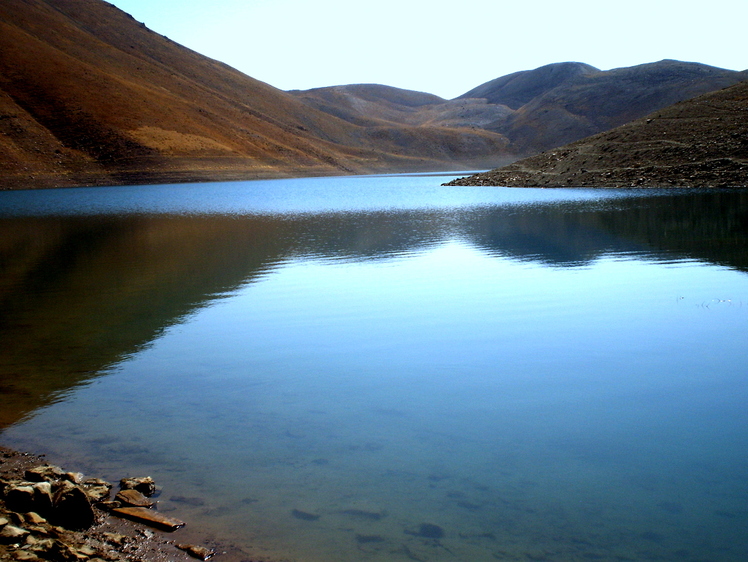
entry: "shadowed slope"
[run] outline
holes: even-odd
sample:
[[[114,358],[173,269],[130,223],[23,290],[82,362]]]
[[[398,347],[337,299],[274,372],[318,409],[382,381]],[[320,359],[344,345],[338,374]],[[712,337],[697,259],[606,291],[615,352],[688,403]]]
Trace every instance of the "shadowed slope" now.
[[[679,103],[617,128],[517,162],[496,170],[452,181],[448,185],[490,185],[528,187],[593,186],[598,187],[720,187],[733,186],[748,187],[748,82],[742,82],[728,88]]]

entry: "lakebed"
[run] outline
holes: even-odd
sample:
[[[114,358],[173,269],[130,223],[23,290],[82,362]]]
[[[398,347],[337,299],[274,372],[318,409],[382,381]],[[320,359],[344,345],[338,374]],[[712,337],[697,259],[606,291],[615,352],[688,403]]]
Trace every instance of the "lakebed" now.
[[[745,557],[746,362],[741,348],[748,331],[747,197],[745,191],[628,191],[447,188],[439,176],[380,176],[0,194],[4,266],[2,379],[3,445],[46,454],[50,462],[113,481],[125,476],[150,474],[170,492],[159,499],[159,510],[179,517],[218,541],[234,542],[259,560],[529,560],[533,559],[740,560]]]

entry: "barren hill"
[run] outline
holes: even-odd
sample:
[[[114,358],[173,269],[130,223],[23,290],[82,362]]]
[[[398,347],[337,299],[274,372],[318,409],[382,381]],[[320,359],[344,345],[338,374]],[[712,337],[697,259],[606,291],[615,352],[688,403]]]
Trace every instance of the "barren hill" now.
[[[528,155],[562,145],[618,126],[678,102],[712,91],[726,87],[748,78],[748,73],[721,69],[696,63],[665,60],[658,62],[600,72],[590,66],[577,63],[559,63],[512,75],[485,84],[467,93],[462,97],[483,97],[494,103],[504,103],[515,110],[505,119],[489,124],[485,128],[505,135],[510,140],[513,153]]]
[[[579,186],[608,187],[748,187],[748,80],[730,87],[676,104],[614,129],[520,161],[496,170],[452,181],[448,185],[488,185],[526,187],[556,187]]]
[[[514,159],[533,154],[607,130],[683,100],[711,91],[726,87],[748,78],[748,73],[726,70],[695,63],[666,60],[658,62],[605,71],[577,62],[554,63],[536,69],[514,73],[485,83],[452,100],[444,100],[435,96],[376,85],[349,85],[290,92],[310,106],[356,125],[389,124],[483,129],[501,134],[508,140],[507,150]]]
[[[0,186],[5,188],[180,181],[457,168],[465,168],[501,159],[507,142],[500,134],[479,130],[397,125],[359,126],[310,107],[297,98],[181,46],[152,31],[112,5],[100,0],[4,0],[0,5]]]

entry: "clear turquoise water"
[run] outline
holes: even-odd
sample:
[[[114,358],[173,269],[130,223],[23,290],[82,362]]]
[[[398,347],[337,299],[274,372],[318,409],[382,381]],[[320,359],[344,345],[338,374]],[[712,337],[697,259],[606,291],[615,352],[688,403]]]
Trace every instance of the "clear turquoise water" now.
[[[379,177],[0,193],[0,226],[7,233],[2,265],[6,274],[0,387],[8,400],[20,400],[23,377],[41,377],[23,391],[37,401],[0,434],[3,445],[41,452],[99,477],[151,474],[164,488],[158,508],[240,544],[253,556],[304,561],[606,560],[739,561],[748,559],[748,260],[746,254],[748,199],[745,192],[658,192],[439,187],[445,178],[430,176]]]

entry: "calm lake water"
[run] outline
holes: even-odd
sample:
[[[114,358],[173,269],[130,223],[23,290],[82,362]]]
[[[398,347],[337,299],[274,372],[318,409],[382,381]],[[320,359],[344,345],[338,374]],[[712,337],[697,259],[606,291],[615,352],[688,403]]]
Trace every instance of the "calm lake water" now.
[[[150,474],[163,488],[158,509],[244,547],[249,557],[300,561],[745,561],[748,552],[748,191],[553,190],[439,187],[446,177],[424,175],[313,179],[0,193],[0,444],[46,454],[51,462],[108,479]]]

